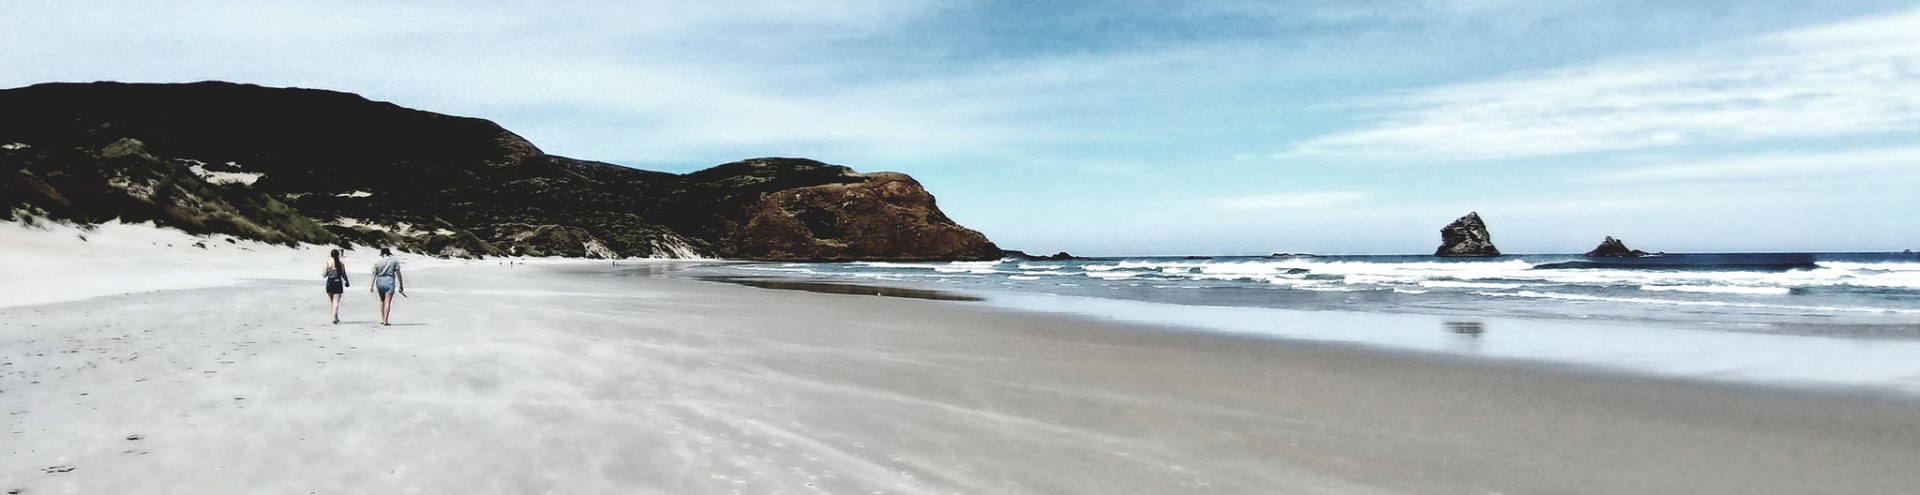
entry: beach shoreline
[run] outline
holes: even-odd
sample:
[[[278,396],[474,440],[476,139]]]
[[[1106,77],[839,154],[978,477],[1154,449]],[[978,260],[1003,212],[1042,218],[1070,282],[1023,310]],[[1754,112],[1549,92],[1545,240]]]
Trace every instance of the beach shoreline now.
[[[512,267],[483,262],[418,271],[390,329],[373,325],[372,298],[349,292],[340,326],[327,325],[318,283],[292,278],[256,278],[227,287],[168,290],[0,308],[8,455],[0,473],[0,488],[37,493],[240,493],[266,491],[368,492],[907,493],[1184,493],[1188,492],[1401,493],[1891,492],[1920,482],[1907,466],[1920,456],[1920,404],[1899,395],[1754,387],[1331,344],[1216,334],[956,302],[767,289],[656,276],[661,270],[580,261]]]
[[[761,275],[741,278],[711,275],[709,270],[674,271],[669,276],[766,288],[837,294],[857,294],[924,299],[972,301],[997,309],[1127,323],[1175,332],[1199,332],[1228,337],[1276,340],[1302,345],[1334,345],[1376,352],[1401,352],[1409,355],[1505,362],[1540,369],[1579,369],[1594,373],[1712,382],[1734,386],[1893,395],[1920,398],[1920,360],[1920,343],[1910,338],[1878,338],[1764,332],[1707,325],[1651,321],[1534,316],[1412,313],[1400,308],[1376,311],[1363,304],[1346,309],[1302,309],[1181,303],[1011,290],[996,291],[934,283],[823,280],[816,278]]]

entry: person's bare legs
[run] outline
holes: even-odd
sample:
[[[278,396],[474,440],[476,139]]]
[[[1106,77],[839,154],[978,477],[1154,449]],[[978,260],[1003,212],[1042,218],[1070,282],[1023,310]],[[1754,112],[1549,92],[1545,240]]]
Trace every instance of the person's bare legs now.
[[[390,325],[389,318],[391,306],[395,293],[393,292],[380,293],[381,319],[382,325]]]
[[[343,294],[333,293],[328,295],[332,307],[333,323],[337,324],[339,321],[338,312],[339,314],[339,307]]]

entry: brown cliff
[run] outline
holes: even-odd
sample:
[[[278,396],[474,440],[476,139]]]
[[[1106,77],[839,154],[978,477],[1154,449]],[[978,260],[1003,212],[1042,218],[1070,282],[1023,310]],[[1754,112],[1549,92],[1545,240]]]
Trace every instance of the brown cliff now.
[[[846,260],[879,258],[940,260],[953,259],[983,260],[999,258],[1000,250],[979,233],[956,224],[937,208],[934,197],[912,178],[898,173],[850,174],[859,181],[789,189],[768,194],[747,211],[747,222],[739,237],[740,250],[749,258],[780,260]]]

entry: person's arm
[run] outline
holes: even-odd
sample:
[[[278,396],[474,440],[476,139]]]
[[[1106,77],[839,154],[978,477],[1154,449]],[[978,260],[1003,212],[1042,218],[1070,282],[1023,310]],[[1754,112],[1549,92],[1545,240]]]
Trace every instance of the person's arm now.
[[[377,262],[372,265],[373,267],[370,271],[369,280],[377,281],[377,276],[378,264]],[[374,293],[378,284],[376,283],[368,286],[369,292]]]
[[[396,291],[404,293],[404,277],[403,272],[398,265],[395,269],[396,287]]]

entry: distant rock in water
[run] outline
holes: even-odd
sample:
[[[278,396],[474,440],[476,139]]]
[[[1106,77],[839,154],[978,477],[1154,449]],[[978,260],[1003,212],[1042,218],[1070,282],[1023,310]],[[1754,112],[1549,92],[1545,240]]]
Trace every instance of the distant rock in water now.
[[[1643,251],[1630,249],[1621,241],[1608,235],[1599,246],[1584,255],[1591,257],[1640,257],[1649,256],[1650,253]]]
[[[1485,224],[1475,211],[1456,220],[1441,230],[1442,242],[1434,255],[1449,257],[1488,257],[1497,256],[1501,254],[1492,242]]]
[[[1013,250],[1002,251],[1002,258],[1008,258],[1017,260],[1032,261],[1064,261],[1083,260],[1087,258],[1079,257],[1063,251],[1050,255],[1033,255],[1023,251]]]
[[[1315,258],[1320,257],[1315,254],[1305,253],[1274,253],[1268,256],[1271,258],[1278,259],[1299,258]]]
[[[44,218],[90,224],[112,220],[147,221],[197,234],[224,234],[265,242],[388,246],[405,251],[442,256],[697,257],[779,260],[997,260],[1000,251],[985,236],[947,219],[921,184],[900,173],[859,174],[847,167],[798,158],[754,158],[687,174],[664,173],[546,154],[527,140],[489,121],[427,112],[332,91],[206,82],[189,84],[59,83],[0,90],[0,220]]]

